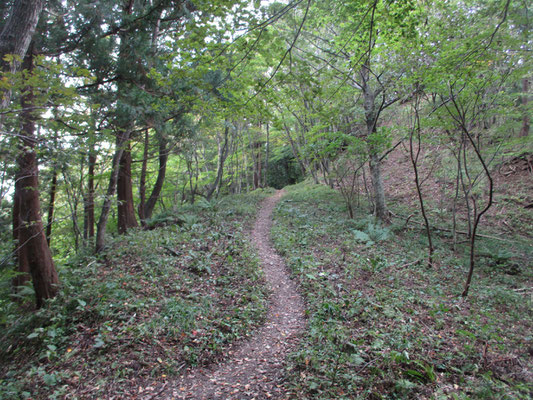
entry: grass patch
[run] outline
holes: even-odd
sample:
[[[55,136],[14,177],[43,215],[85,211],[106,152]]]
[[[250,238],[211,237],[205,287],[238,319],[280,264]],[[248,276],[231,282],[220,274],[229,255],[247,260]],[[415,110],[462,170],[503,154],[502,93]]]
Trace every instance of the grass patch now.
[[[426,267],[423,234],[419,231],[392,227],[381,227],[370,217],[360,213],[354,221],[346,219],[345,207],[340,195],[324,186],[301,184],[289,188],[276,210],[272,234],[275,247],[285,258],[295,277],[300,283],[308,305],[309,328],[289,367],[290,389],[302,399],[418,399],[423,398],[448,399],[525,399],[531,396],[532,361],[532,340],[531,269],[522,267],[517,274],[508,274],[510,258],[499,243],[500,255],[485,262],[479,262],[470,296],[466,302],[459,297],[466,272],[465,260],[454,255],[445,241],[437,240],[436,265],[432,270]],[[480,239],[479,244],[489,252],[493,243]]]

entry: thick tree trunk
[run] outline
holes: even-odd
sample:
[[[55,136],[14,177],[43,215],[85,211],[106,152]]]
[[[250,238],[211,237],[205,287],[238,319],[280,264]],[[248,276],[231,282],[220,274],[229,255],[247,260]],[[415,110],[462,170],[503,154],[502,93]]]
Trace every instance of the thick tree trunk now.
[[[117,149],[120,144],[120,156],[118,162],[118,167],[116,188],[117,200],[117,225],[119,233],[124,233],[130,228],[138,226],[137,224],[133,202],[133,198],[131,176],[131,157],[129,140],[135,123],[135,117],[131,111],[117,107],[116,114],[118,130],[116,131]],[[130,41],[130,37],[133,27],[129,27],[120,31],[119,35],[120,41],[117,66],[116,70],[117,76],[117,96],[116,94],[117,105],[122,104],[133,106],[130,102],[132,100],[125,95],[128,93],[130,83],[129,82],[133,77],[130,64],[133,56],[133,48]],[[121,3],[123,13],[122,18],[127,21],[131,14],[132,16],[135,0],[128,0],[125,2]]]
[[[18,157],[17,162],[19,173],[20,195],[18,228],[19,259],[27,260],[36,296],[37,307],[41,307],[45,299],[53,298],[57,294],[58,277],[46,239],[40,213],[37,155],[34,149],[36,141],[35,134],[35,117],[30,110],[33,104],[33,94],[30,88],[21,100],[21,107],[26,110],[21,113],[22,125],[21,140],[22,150]],[[24,68],[31,72],[33,66],[33,57],[30,53],[24,60]]]
[[[0,34],[0,69],[3,71],[16,72],[19,68],[19,64],[16,60],[9,64],[4,61],[4,57],[10,53],[24,59],[34,33],[41,13],[43,8],[44,0],[15,0],[12,5],[10,15],[3,28]],[[7,107],[10,100],[10,92],[0,91],[0,109]]]
[[[112,171],[109,180],[108,186],[102,207],[102,210],[97,225],[96,242],[95,251],[100,252],[105,248],[105,237],[108,219],[112,201],[114,195],[116,190],[119,170],[119,166],[125,144],[129,139],[130,135],[130,131],[123,131],[117,140],[116,148],[112,163]]]
[[[133,228],[138,226],[135,214],[133,199],[131,175],[131,165],[132,161],[129,143],[128,143],[122,154],[119,166],[119,170],[117,184],[118,216],[118,233],[125,233],[128,229]]]
[[[12,235],[15,246],[15,252],[14,250],[16,266],[18,266],[17,270],[20,275],[16,276],[13,281],[13,285],[16,287],[23,285],[31,279],[29,264],[25,252],[22,252],[20,248],[21,243],[19,242],[20,214],[21,195],[22,189],[21,174],[19,170],[15,177],[15,187],[13,201],[13,221],[12,219],[13,228]]]

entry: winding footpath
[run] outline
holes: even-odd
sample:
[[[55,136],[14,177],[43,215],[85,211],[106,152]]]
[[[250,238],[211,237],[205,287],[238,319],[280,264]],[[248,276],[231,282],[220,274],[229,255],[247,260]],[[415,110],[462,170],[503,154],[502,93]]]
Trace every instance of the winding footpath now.
[[[255,331],[253,336],[247,340],[237,344],[227,352],[227,357],[221,363],[205,369],[193,369],[179,379],[156,398],[197,400],[262,399],[286,399],[290,397],[283,387],[286,357],[295,348],[300,334],[305,325],[304,306],[295,284],[290,278],[284,262],[270,245],[270,232],[272,224],[272,211],[284,192],[279,190],[276,194],[264,200],[260,208],[251,236],[252,243],[256,247],[267,282],[271,289],[270,306],[265,323]]]

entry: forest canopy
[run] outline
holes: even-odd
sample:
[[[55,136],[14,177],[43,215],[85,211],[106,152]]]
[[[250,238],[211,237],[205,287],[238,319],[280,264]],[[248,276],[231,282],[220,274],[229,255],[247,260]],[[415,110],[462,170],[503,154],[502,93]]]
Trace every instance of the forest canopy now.
[[[433,264],[432,211],[435,199],[428,195],[427,180],[436,181],[448,194],[447,203],[438,206],[450,214],[445,227],[453,233],[454,247],[463,231],[469,241],[470,267],[463,293],[466,297],[474,271],[476,238],[494,203],[494,169],[510,160],[523,160],[531,167],[529,80],[532,68],[528,1],[514,0],[396,1],[392,0],[196,1],[181,0],[67,1],[40,1],[12,0],[1,5],[0,43],[2,104],[0,126],[1,179],[0,190],[2,228],[1,261],[2,275],[13,277],[16,287],[32,281],[38,306],[56,294],[60,284],[56,266],[83,249],[105,250],[107,236],[156,225],[159,217],[187,203],[212,204],[218,197],[271,186],[279,188],[307,179],[334,187],[344,197],[348,216],[353,218],[355,207],[365,207],[380,223],[390,224],[397,215],[388,206],[390,191],[382,171],[390,153],[403,148],[411,161],[402,167],[413,171],[418,205],[410,214],[420,214],[428,238],[428,266]]]

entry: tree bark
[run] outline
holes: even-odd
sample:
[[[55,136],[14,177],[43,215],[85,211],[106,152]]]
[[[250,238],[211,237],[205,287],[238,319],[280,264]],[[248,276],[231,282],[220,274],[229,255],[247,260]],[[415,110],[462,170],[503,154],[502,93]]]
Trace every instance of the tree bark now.
[[[4,57],[9,54],[15,55],[22,59],[24,59],[35,31],[44,4],[44,0],[15,0],[12,5],[10,15],[0,34],[0,66],[2,71],[7,72],[15,72],[19,69],[20,63],[15,59],[10,65],[4,61]],[[0,110],[6,107],[10,100],[10,91],[4,91],[0,93]]]
[[[128,109],[124,110],[117,106],[117,145],[121,144],[122,150],[118,165],[117,185],[117,224],[119,233],[124,233],[130,228],[138,226],[135,215],[135,211],[133,203],[133,198],[131,176],[131,156],[129,140],[135,123],[135,117]],[[131,33],[132,27],[119,31],[120,42],[119,49],[119,58],[116,71],[117,73],[117,105],[124,104],[131,106],[130,99],[127,95],[129,90],[130,80],[133,79],[133,72],[131,68],[133,53],[133,49],[130,40]],[[135,0],[128,0],[122,4],[123,10],[123,20],[127,20],[133,13],[133,8],[135,4]],[[122,142],[124,132],[127,132],[127,139]]]
[[[21,138],[22,148],[17,160],[19,173],[20,195],[19,200],[18,227],[19,259],[27,260],[36,296],[36,303],[38,308],[42,306],[45,300],[53,297],[57,294],[58,277],[46,239],[40,213],[41,208],[39,197],[38,167],[35,149],[36,140],[35,135],[35,117],[30,110],[33,104],[33,93],[29,87],[21,100],[21,106],[26,111],[21,112],[22,127]],[[30,72],[33,68],[33,57],[31,53],[25,57],[24,68]]]
[[[14,252],[16,265],[19,266],[17,270],[19,274],[13,279],[13,285],[16,287],[23,285],[31,279],[29,264],[25,252],[20,251],[20,244],[19,240],[20,234],[20,208],[22,187],[21,174],[18,170],[15,176],[15,187],[13,201],[13,218],[12,223],[13,227],[12,234],[15,250]]]
[[[133,199],[131,175],[131,165],[132,161],[130,147],[128,142],[122,154],[119,165],[119,170],[117,184],[118,216],[118,233],[125,233],[128,229],[133,228],[138,226],[135,214]]]
[[[374,151],[370,154],[370,160],[369,164],[372,181],[373,194],[375,210],[375,214],[378,219],[384,222],[388,221],[388,214],[385,201],[384,189],[382,180],[381,169],[381,163],[379,155]]]
[[[146,195],[146,179],[147,171],[149,140],[149,132],[147,128],[145,131],[143,157],[141,171],[139,186],[139,195],[140,199],[138,209],[138,213],[140,220],[142,226],[145,227],[146,225],[145,209]]]
[[[372,136],[376,134],[377,130],[377,123],[379,115],[379,110],[376,110],[376,94],[369,85],[370,67],[365,63],[361,68],[361,74],[363,98],[363,104],[365,112],[366,127],[367,129],[366,135],[368,143],[369,159],[369,164],[372,181],[373,194],[376,217],[383,222],[387,222],[389,218],[386,205],[381,170],[381,162],[376,145],[372,143]]]
[[[156,204],[160,196],[162,190],[166,175],[166,170],[168,158],[168,150],[167,146],[168,144],[167,139],[160,135],[159,140],[159,166],[157,178],[151,193],[144,207],[144,214],[146,219],[151,218]]]

